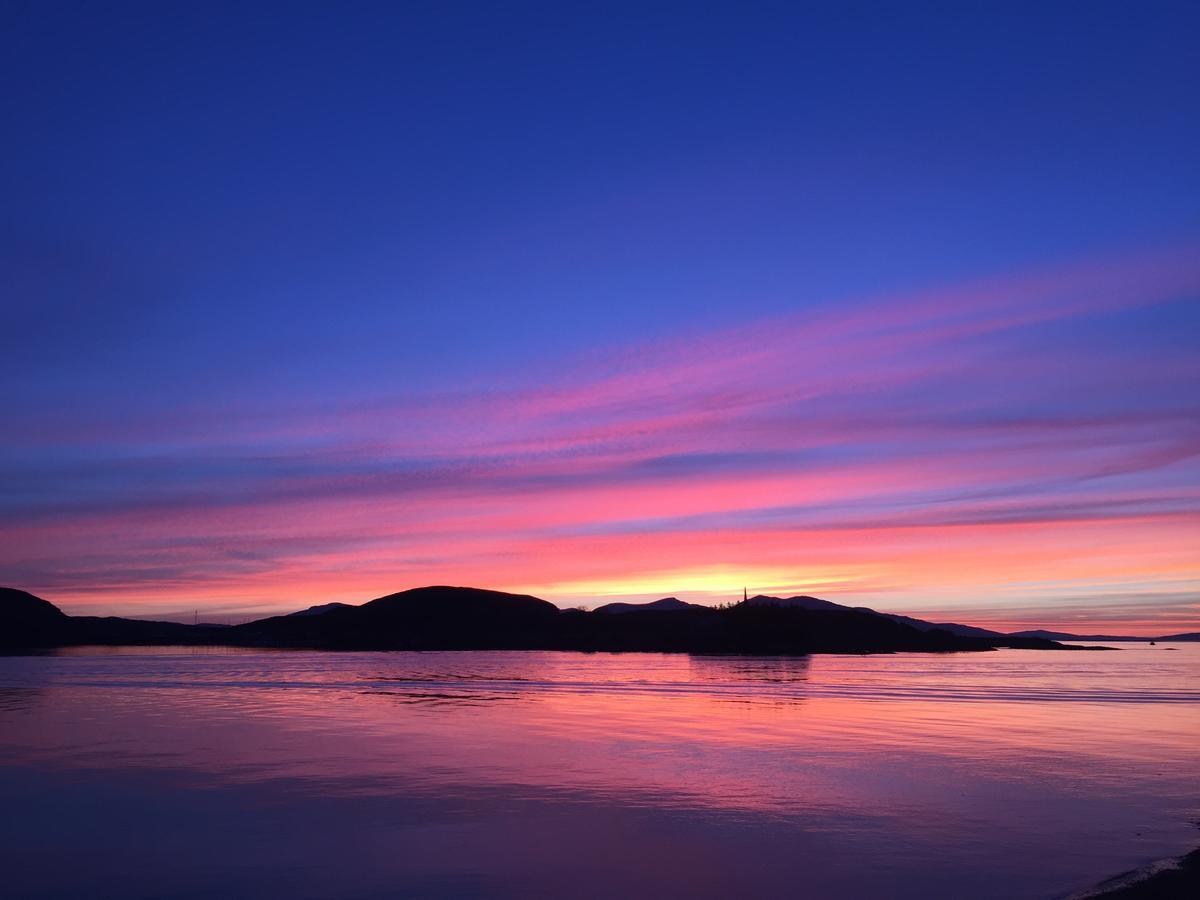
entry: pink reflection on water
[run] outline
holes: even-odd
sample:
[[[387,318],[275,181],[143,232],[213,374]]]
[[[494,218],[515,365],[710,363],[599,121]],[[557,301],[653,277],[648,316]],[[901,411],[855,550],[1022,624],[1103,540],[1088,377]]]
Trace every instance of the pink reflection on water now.
[[[652,654],[488,653],[88,652],[0,660],[1,767],[70,779],[156,778],[154,790],[186,815],[200,791],[218,791],[303,822],[332,806],[338,828],[368,843],[382,816],[400,816],[429,855],[398,848],[386,865],[445,886],[457,870],[447,848],[457,845],[486,883],[543,893],[584,871],[615,892],[634,873],[647,884],[708,894],[689,862],[699,848],[723,849],[748,890],[775,890],[792,878],[877,896],[914,896],[938,878],[978,896],[1046,896],[1079,888],[1120,869],[1187,849],[1200,805],[1200,648],[1138,648],[1109,653],[998,652],[982,654],[799,658],[708,658]],[[661,839],[652,858],[632,843],[634,834]],[[307,839],[286,822],[276,840],[291,845]],[[616,868],[595,870],[597,853],[614,855]],[[357,845],[339,850],[348,866],[364,851]],[[454,823],[441,838],[431,822]],[[125,824],[134,843],[141,826]],[[200,845],[217,839],[201,828]]]

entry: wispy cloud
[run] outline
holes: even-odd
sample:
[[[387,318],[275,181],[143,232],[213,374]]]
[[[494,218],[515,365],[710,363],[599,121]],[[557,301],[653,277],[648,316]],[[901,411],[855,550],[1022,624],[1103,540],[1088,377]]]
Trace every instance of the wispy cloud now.
[[[13,437],[0,456],[0,568],[6,580],[73,604],[148,611],[207,601],[282,608],[329,599],[354,599],[416,583],[447,581],[536,589],[565,603],[593,594],[647,596],[668,590],[720,597],[749,582],[759,588],[814,589],[899,610],[946,608],[1037,624],[1077,613],[1081,587],[1097,623],[1168,581],[1175,598],[1200,582],[1200,361],[1179,330],[1196,326],[1200,253],[1190,248],[986,281],[928,293],[813,306],[793,315],[609,349],[584,360],[543,361],[485,384],[448,384],[423,396],[383,391],[317,404],[278,394],[118,421],[64,421],[49,410]],[[1030,605],[1011,584],[1049,583]],[[1183,625],[1195,608],[1169,602],[1171,622]],[[1124,581],[1096,585],[1096,574],[1119,569]],[[1150,609],[1138,621],[1168,624]]]

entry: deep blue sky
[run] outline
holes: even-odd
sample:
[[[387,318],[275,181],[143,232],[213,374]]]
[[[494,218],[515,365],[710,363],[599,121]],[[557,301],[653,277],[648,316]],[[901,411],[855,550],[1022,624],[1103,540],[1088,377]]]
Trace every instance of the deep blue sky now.
[[[237,4],[5,3],[2,54],[4,143],[2,239],[6,369],[27,376],[4,387],[5,403],[110,403],[131,389],[175,402],[246,381],[334,392],[365,379],[425,381],[432,369],[484,369],[696,322],[721,321],[828,299],[929,284],[1123,246],[1151,245],[1194,232],[1198,224],[1197,5],[1189,4],[477,4]]]
[[[1200,236],[1199,6],[1195,3],[581,4],[0,2],[0,408],[5,420],[3,525],[43,519],[58,529],[84,528],[64,511],[99,505],[114,516],[170,507],[184,518],[140,527],[188,550],[183,561],[159,547],[113,545],[95,554],[122,561],[112,590],[170,591],[214,565],[189,516],[215,496],[268,508],[275,480],[289,473],[361,486],[361,478],[437,470],[461,451],[472,466],[503,445],[505,465],[587,445],[621,407],[629,434],[658,434],[634,415],[639,396],[668,398],[652,415],[689,435],[644,444],[637,466],[682,450],[694,455],[655,471],[722,472],[799,474],[780,460],[815,457],[800,435],[774,436],[769,458],[751,460],[717,433],[746,426],[689,419],[751,395],[792,415],[814,397],[852,424],[888,413],[902,418],[903,446],[942,447],[930,423],[984,418],[1161,415],[1185,423],[1196,384],[1186,360],[1199,320],[1195,295],[1161,283],[1112,312],[1096,264],[1188,245]],[[1020,319],[1038,333],[1009,333],[1005,305],[971,308],[999,336],[973,357],[936,314],[914,313],[906,328],[928,330],[930,360],[959,366],[918,375],[912,342],[877,346],[859,321],[803,331],[786,357],[807,370],[760,369],[752,390],[727,372],[687,370],[688,354],[719,359],[742,331],[778,338],[772,317],[812,316],[825,323],[857,303],[882,312],[983,276],[1004,280],[1016,306],[1035,295],[1058,312]],[[19,585],[75,590],[103,568],[50,533],[35,537],[0,560]],[[1080,461],[1062,459],[1047,468],[1030,459],[1017,485],[978,463],[994,496],[1046,497]],[[822,456],[900,466],[901,445],[866,446],[842,435]],[[226,543],[255,555],[267,580],[284,550],[242,547],[256,532],[232,512]],[[424,551],[397,550],[396,582],[449,575]],[[1105,503],[1141,502],[1191,478],[1176,471],[1105,496]],[[1076,261],[1092,273],[1087,321],[1064,299]],[[479,400],[480,392],[569,387],[571,399]],[[1172,444],[1156,460],[1189,453],[1186,425],[1141,424]],[[1140,439],[1119,448],[1096,436],[1109,468],[1147,457]],[[614,387],[606,380],[632,359],[642,365],[660,344],[670,359]],[[726,514],[725,499],[708,508],[687,493],[662,516]],[[561,526],[547,511],[526,511],[523,526],[543,537]],[[1055,290],[1026,292],[1021,277],[1055,271]],[[315,445],[347,466],[336,471],[305,456]],[[867,389],[885,391],[838,406],[832,398]],[[477,509],[442,498],[465,521]],[[527,418],[489,421],[510,405]],[[543,472],[504,485],[547,484]],[[336,529],[309,542],[351,540]],[[808,388],[835,368],[841,381]],[[713,395],[684,398],[699,383]]]

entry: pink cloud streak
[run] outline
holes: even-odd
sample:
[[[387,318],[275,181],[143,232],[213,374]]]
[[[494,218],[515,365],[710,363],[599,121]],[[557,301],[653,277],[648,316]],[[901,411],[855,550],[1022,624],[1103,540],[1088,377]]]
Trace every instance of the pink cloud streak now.
[[[248,609],[284,609],[330,599],[358,599],[408,585],[439,581],[533,588],[565,603],[578,598],[569,585],[611,583],[632,596],[672,572],[701,579],[771,577],[799,588],[816,583],[845,601],[916,602],[919,591],[982,610],[1027,609],[1008,586],[1010,567],[1020,566],[1024,581],[1061,585],[1043,596],[1049,617],[1057,597],[1111,575],[1093,603],[1097,616],[1126,595],[1163,583],[1200,585],[1196,553],[1200,432],[1194,399],[1200,364],[1171,345],[1111,349],[1099,339],[1047,353],[1032,339],[1054,322],[1091,323],[1200,295],[1200,254],[1185,248],[1112,262],[1092,263],[924,293],[812,310],[714,332],[651,341],[575,363],[506,374],[496,387],[462,385],[430,397],[360,397],[335,408],[189,412],[190,421],[136,420],[120,428],[92,423],[70,433],[52,423],[37,436],[45,456],[0,519],[0,565],[22,583],[70,606],[152,612],[205,601]],[[1195,607],[1174,604],[1175,625],[1195,624]]]

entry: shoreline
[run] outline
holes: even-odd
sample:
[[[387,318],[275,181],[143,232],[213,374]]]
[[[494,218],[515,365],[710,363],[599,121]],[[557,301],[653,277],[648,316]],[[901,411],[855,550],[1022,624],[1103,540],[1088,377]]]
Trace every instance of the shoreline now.
[[[1182,856],[1156,861],[1136,869],[1119,874],[1083,891],[1069,895],[1065,900],[1186,900],[1200,896],[1200,847]]]
[[[26,646],[0,646],[0,656],[36,656],[52,654],[56,651],[78,649],[136,649],[169,648],[207,650],[310,652],[335,654],[348,653],[519,653],[650,654],[683,655],[706,657],[797,658],[821,655],[848,656],[885,656],[903,654],[947,655],[985,653],[1008,649],[1044,651],[1117,651],[1123,648],[1099,646],[1012,647],[1004,646],[958,647],[930,649],[809,649],[790,651],[715,650],[646,647],[500,646],[421,645],[417,646],[335,645],[288,643],[183,642],[163,640],[155,641],[109,643],[91,642],[51,644]]]

